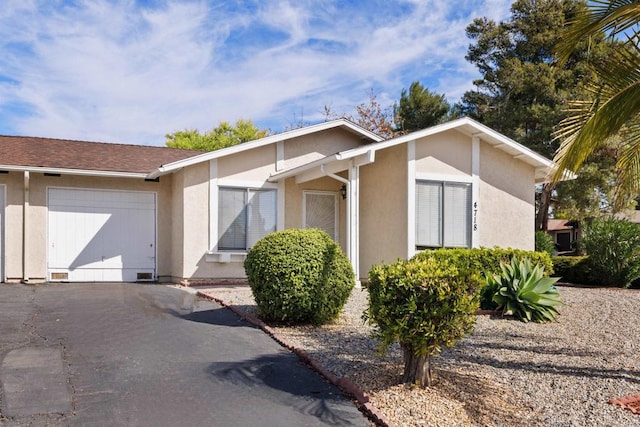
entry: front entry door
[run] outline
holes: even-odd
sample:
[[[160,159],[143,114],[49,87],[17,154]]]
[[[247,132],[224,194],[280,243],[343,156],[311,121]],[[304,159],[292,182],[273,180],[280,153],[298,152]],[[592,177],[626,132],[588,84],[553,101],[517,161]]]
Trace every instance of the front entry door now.
[[[304,191],[303,217],[304,221],[303,227],[308,228],[317,228],[325,231],[336,241],[338,241],[338,196],[336,192],[316,191]]]

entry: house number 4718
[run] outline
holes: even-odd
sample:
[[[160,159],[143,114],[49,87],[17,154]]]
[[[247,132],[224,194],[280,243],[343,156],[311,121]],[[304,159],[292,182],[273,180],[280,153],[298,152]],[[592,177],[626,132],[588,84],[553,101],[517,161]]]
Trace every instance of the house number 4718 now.
[[[478,203],[476,202],[474,202],[473,207],[473,231],[477,231],[478,229],[477,219],[478,207]]]

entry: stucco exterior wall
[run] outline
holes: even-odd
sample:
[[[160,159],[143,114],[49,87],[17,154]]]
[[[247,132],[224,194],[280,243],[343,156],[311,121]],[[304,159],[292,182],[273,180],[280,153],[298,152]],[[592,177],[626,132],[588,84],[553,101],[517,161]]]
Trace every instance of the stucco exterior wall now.
[[[257,148],[218,159],[218,179],[223,180],[245,181],[246,183],[265,182],[276,169],[276,146],[274,144]]]
[[[513,158],[504,152],[489,145],[481,142],[480,147],[480,175],[479,198],[479,245],[487,247],[499,246],[533,250],[535,246],[534,226],[535,214],[535,179],[533,167],[523,162]]]
[[[178,277],[173,280],[179,280],[183,278],[192,278],[215,277],[209,273],[210,267],[206,262],[205,255],[209,248],[209,162],[205,162],[182,169],[182,193],[183,201],[181,215],[182,241],[178,243],[182,248],[182,269],[176,272]]]
[[[26,272],[30,281],[43,281],[47,279],[47,189],[51,187],[155,192],[157,196],[157,276],[162,277],[171,277],[171,248],[172,244],[171,227],[172,176],[163,177],[159,182],[147,182],[141,179],[111,178],[65,175],[57,177],[30,172],[26,238],[23,239],[23,226],[22,222],[24,201],[24,176],[22,172],[11,172],[0,177],[0,184],[7,183],[6,236],[5,251],[8,255],[6,265],[7,279],[11,281],[23,280],[22,263],[22,245],[26,239]]]
[[[358,147],[364,144],[360,137],[342,129],[334,129],[284,141],[284,168],[293,168],[338,152]]]
[[[470,177],[472,172],[472,157],[471,138],[455,130],[449,131],[423,138],[415,142],[415,165],[416,173],[423,173],[453,176],[461,176]]]
[[[5,185],[5,192],[4,245],[3,250],[5,275],[8,281],[20,281],[22,278],[22,261],[23,241],[22,237],[23,225],[23,203],[24,199],[23,182],[23,174],[15,172],[14,173],[0,174],[0,185]]]
[[[173,181],[172,204],[171,208],[172,216],[171,228],[172,232],[171,263],[171,281],[178,282],[184,277],[184,248],[185,244],[184,235],[184,179],[184,169],[172,174]]]
[[[407,149],[405,145],[401,145],[377,152],[375,163],[360,167],[360,275],[362,279],[366,278],[372,265],[383,261],[392,262],[399,258],[407,258],[407,252]]]

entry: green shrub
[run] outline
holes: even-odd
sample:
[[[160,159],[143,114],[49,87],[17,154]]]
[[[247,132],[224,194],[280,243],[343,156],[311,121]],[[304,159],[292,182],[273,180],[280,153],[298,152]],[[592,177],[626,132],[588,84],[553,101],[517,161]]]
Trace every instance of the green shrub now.
[[[417,384],[424,387],[431,385],[430,356],[440,351],[443,346],[450,347],[472,329],[475,322],[475,315],[478,305],[477,290],[481,282],[480,275],[469,268],[458,270],[454,262],[444,257],[434,256],[423,256],[407,260],[399,260],[394,264],[373,266],[369,274],[369,282],[367,286],[370,296],[369,305],[363,317],[375,326],[374,336],[380,343],[379,351],[384,352],[393,342],[398,341],[403,351],[405,363],[403,382]]]
[[[586,228],[582,242],[589,258],[590,273],[593,280],[596,284],[629,287],[634,280],[640,278],[640,226],[625,220],[609,217],[607,218],[596,218]]]
[[[269,234],[255,244],[248,253],[244,265],[247,277],[260,314],[265,320],[278,322],[322,324],[337,317],[345,304],[355,283],[354,274],[350,263],[339,247],[326,232],[316,229],[291,229]]]
[[[556,250],[555,245],[551,236],[545,232],[541,231],[536,231],[535,236],[535,250],[538,252],[546,252],[550,257],[554,256]]]
[[[534,264],[542,266],[547,276],[553,272],[553,264],[550,257],[547,253],[508,248],[506,249],[497,247],[491,248],[482,248],[458,249],[447,249],[427,250],[420,252],[414,256],[414,259],[421,259],[435,257],[449,260],[460,270],[470,270],[473,272],[478,272],[485,276],[501,273],[500,263],[504,262],[509,262],[514,256],[518,259],[529,258]]]
[[[589,261],[587,256],[557,256],[552,258],[554,269],[553,277],[558,277],[560,281],[578,284],[594,284],[590,272],[590,268]]]
[[[558,312],[556,308],[562,304],[557,290],[554,285],[558,278],[544,277],[542,269],[539,265],[533,265],[529,259],[519,260],[513,258],[510,263],[501,263],[502,274],[487,278],[487,282],[491,288],[499,288],[493,299],[504,313],[510,313],[525,322],[531,321],[542,322],[554,321]]]
[[[426,250],[415,255],[413,259],[423,260],[429,258],[446,259],[456,266],[459,272],[464,275],[469,275],[473,273],[481,274],[485,278],[502,272],[500,265],[504,262],[509,263],[513,257],[519,259],[530,258],[536,265],[540,265],[544,270],[546,276],[549,272],[553,272],[553,265],[550,257],[547,253],[521,250],[517,249],[505,249],[496,247],[490,248],[450,249]],[[493,301],[493,296],[497,290],[488,288],[486,284],[480,288],[480,308],[487,310],[492,310],[497,308],[497,304]]]

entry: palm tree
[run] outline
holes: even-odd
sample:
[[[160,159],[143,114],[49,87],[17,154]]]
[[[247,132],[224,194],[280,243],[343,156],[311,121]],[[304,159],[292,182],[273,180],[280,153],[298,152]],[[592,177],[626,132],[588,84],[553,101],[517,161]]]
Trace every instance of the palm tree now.
[[[640,194],[640,0],[592,0],[587,3],[587,8],[570,23],[565,30],[563,40],[557,48],[560,63],[567,61],[577,45],[587,39],[604,35],[612,40],[615,53],[593,65],[595,78],[585,84],[592,96],[589,100],[575,101],[568,104],[568,117],[561,122],[555,134],[561,143],[554,159],[559,166],[552,177],[555,182],[561,179],[565,170],[576,172],[585,159],[597,148],[603,146],[615,135],[623,140],[617,165],[619,171],[616,201],[619,207],[632,194]]]

